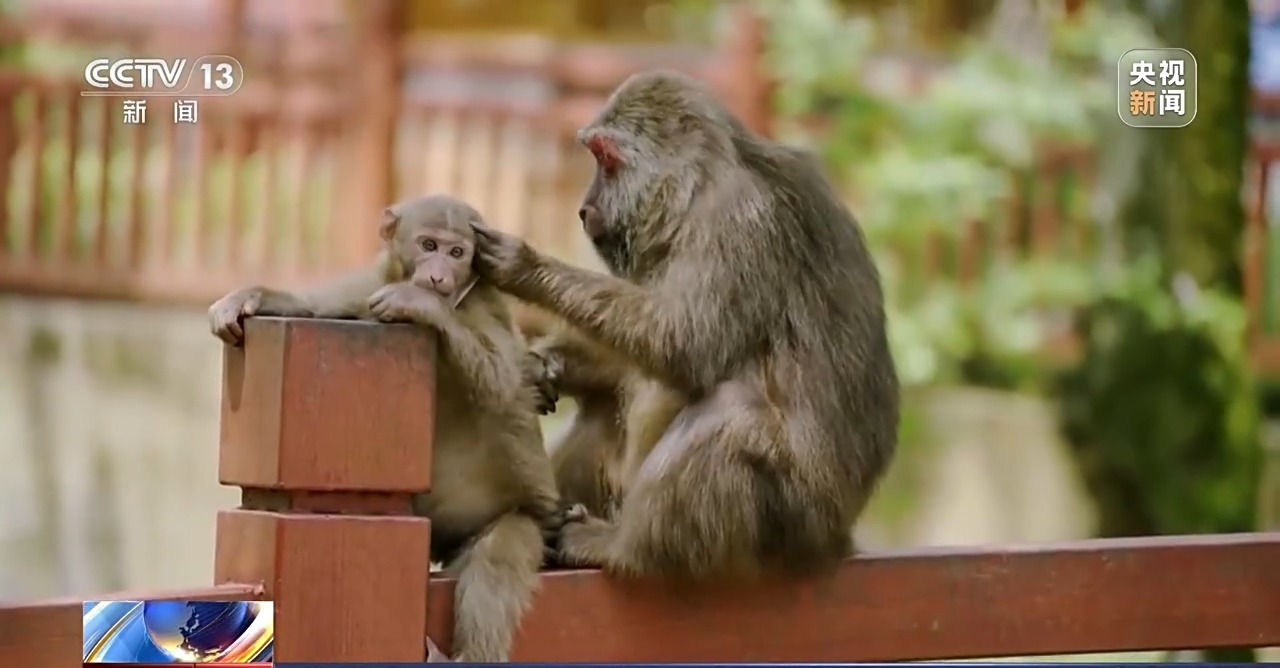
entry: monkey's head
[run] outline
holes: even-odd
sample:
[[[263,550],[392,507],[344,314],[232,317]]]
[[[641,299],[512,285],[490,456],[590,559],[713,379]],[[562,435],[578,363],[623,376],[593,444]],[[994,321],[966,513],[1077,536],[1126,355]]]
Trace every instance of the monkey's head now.
[[[380,225],[380,234],[400,280],[408,280],[417,286],[434,292],[456,304],[474,284],[472,261],[476,243],[471,223],[481,221],[479,214],[465,202],[446,196],[428,196],[398,203],[384,210]]]
[[[603,259],[615,273],[627,274],[647,250],[669,240],[674,226],[688,215],[698,193],[737,165],[734,135],[744,131],[742,124],[725,109],[706,86],[686,76],[673,72],[655,71],[633,75],[616,90],[598,116],[578,133],[577,141],[590,152],[595,162],[595,173],[578,212],[584,230]]]

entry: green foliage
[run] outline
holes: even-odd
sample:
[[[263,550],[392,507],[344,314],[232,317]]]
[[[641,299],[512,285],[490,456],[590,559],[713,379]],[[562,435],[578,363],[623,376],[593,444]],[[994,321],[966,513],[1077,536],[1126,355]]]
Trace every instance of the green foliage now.
[[[1095,266],[1087,258],[1031,257],[998,258],[988,251],[985,272],[973,286],[920,278],[919,262],[927,239],[940,237],[954,249],[968,220],[997,231],[1008,221],[1004,212],[1014,188],[1021,187],[1043,141],[1082,142],[1092,139],[1096,118],[1114,114],[1114,63],[1120,44],[1140,43],[1138,25],[1121,17],[1089,14],[1079,23],[1054,26],[1046,59],[1027,59],[982,39],[973,39],[919,91],[908,90],[907,73],[876,61],[876,36],[887,32],[872,16],[848,16],[829,0],[799,0],[786,3],[760,2],[771,27],[769,60],[779,85],[776,103],[782,119],[779,130],[785,139],[818,148],[853,200],[884,276],[893,344],[904,383],[919,384],[941,381],[986,379],[1006,385],[1034,383],[1032,356],[1045,343],[1044,311],[1079,304],[1091,294]],[[1085,194],[1077,189],[1059,197],[1070,207],[1081,208]],[[824,123],[816,132],[808,121],[820,114]]]
[[[1176,0],[1162,4],[1157,20],[1161,42],[1189,48],[1215,76],[1202,80],[1201,99],[1215,101],[1188,129],[1140,134],[1132,182],[1120,199],[1118,229],[1130,262],[1127,270],[1082,312],[1079,329],[1086,349],[1083,364],[1063,375],[1057,385],[1064,431],[1075,450],[1085,481],[1100,505],[1100,533],[1107,535],[1248,531],[1256,528],[1262,461],[1259,428],[1259,404],[1246,347],[1246,313],[1239,300],[1240,278],[1239,251],[1244,219],[1240,196],[1247,141],[1248,10],[1243,0],[1210,3]],[[1250,661],[1248,649],[1209,653],[1205,660]]]
[[[873,496],[866,510],[867,516],[879,532],[892,543],[901,544],[908,538],[903,530],[908,529],[919,505],[920,497],[918,490],[929,488],[934,474],[934,449],[927,447],[902,447],[880,486],[881,491]],[[908,388],[902,399],[898,441],[905,443],[927,445],[929,432],[928,415],[936,400],[929,395],[929,388]]]
[[[1258,445],[1258,406],[1248,368],[1245,332],[1246,314],[1237,298],[1215,291],[1197,291],[1184,275],[1177,290],[1170,290],[1163,280],[1163,268],[1149,257],[1104,291],[1097,300],[1082,311],[1079,328],[1086,350],[1082,363],[1062,375],[1057,383],[1064,432],[1076,453],[1086,483],[1102,508],[1100,533],[1110,536],[1174,533],[1247,531],[1253,529],[1261,451]]]
[[[761,1],[772,26],[770,64],[779,83],[777,102],[783,139],[811,145],[825,157],[861,218],[884,278],[892,344],[902,380],[909,385],[955,381],[1051,391],[1061,402],[1064,429],[1099,506],[1103,532],[1109,535],[1253,529],[1259,460],[1257,403],[1244,346],[1245,313],[1236,294],[1196,287],[1191,277],[1178,277],[1178,257],[1125,245],[1131,228],[1171,212],[1160,208],[1124,207],[1120,226],[1098,225],[1093,231],[1100,242],[1077,254],[986,253],[983,274],[970,286],[938,276],[922,277],[917,265],[931,236],[956,245],[967,221],[980,221],[987,238],[1006,232],[1008,200],[1014,192],[1056,200],[1064,210],[1081,211],[1089,194],[1069,185],[1056,193],[1026,192],[1044,144],[1098,144],[1104,123],[1115,123],[1115,59],[1134,44],[1159,44],[1145,22],[1096,2],[1077,20],[1049,25],[1041,54],[1015,53],[995,39],[972,39],[934,73],[922,91],[909,91],[905,75],[877,59],[877,36],[890,33],[872,17],[846,15],[830,0]],[[1059,374],[1040,361],[1056,315],[1063,328],[1074,322],[1085,356],[1079,366]],[[1235,179],[1225,187],[1239,193],[1238,170],[1195,165]]]

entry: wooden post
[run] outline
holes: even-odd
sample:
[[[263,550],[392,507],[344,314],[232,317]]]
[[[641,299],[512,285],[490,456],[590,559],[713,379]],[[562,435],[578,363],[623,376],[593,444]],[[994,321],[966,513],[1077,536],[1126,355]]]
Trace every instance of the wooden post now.
[[[729,82],[733,104],[743,121],[751,130],[768,137],[772,131],[772,108],[771,99],[774,85],[765,63],[765,52],[767,45],[767,26],[758,11],[747,2],[738,2],[732,8],[732,25],[723,55],[731,76]]]
[[[348,0],[345,7],[354,32],[354,54],[345,73],[350,87],[346,117],[347,158],[340,173],[348,185],[342,188],[343,198],[339,205],[341,233],[333,237],[338,246],[334,255],[353,265],[367,262],[376,252],[376,235],[369,234],[382,208],[391,204],[396,198],[394,159],[395,126],[400,117],[403,80],[402,52],[403,2],[399,0]]]
[[[247,0],[223,0],[217,6],[217,22],[222,32],[221,36],[229,53],[237,57],[242,57],[246,24],[247,8]]]
[[[409,326],[343,321],[255,318],[246,320],[246,346],[224,349],[219,475],[222,483],[242,487],[242,507],[218,514],[214,582],[263,582],[268,600],[275,600],[277,661],[423,661],[429,563],[429,521],[411,515],[411,495],[429,490],[433,425],[435,340],[427,333]]]

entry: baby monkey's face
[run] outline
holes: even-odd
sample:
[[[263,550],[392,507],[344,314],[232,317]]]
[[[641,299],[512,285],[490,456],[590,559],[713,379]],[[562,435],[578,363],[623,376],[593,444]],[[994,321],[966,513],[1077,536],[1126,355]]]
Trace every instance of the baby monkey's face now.
[[[476,243],[475,233],[471,226],[473,221],[479,221],[479,214],[463,202],[447,196],[429,196],[405,201],[387,208],[380,223],[380,234],[393,261],[399,267],[401,276],[419,288],[434,292],[452,303],[459,301],[473,281],[472,261]]]
[[[473,238],[455,231],[431,226],[425,226],[415,230],[406,229],[407,237],[398,242],[400,254],[404,265],[410,273],[409,280],[418,287],[433,291],[445,298],[452,298],[461,287],[470,283],[472,272],[472,260],[475,244]]]

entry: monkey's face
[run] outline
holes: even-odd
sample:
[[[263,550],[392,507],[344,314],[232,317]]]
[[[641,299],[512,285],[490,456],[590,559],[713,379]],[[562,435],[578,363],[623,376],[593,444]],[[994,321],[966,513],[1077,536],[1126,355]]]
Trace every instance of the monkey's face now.
[[[595,173],[578,212],[583,228],[603,260],[615,274],[630,276],[664,257],[666,247],[708,182],[716,179],[725,161],[724,138],[706,128],[714,125],[698,114],[681,88],[673,92],[662,90],[666,85],[660,82],[634,84],[644,90],[620,90],[607,108],[592,123],[578,133],[578,142],[589,151],[595,162]]]
[[[397,255],[401,260],[410,281],[416,286],[433,291],[445,298],[452,298],[460,287],[467,285],[471,278],[474,240],[452,230],[427,227],[414,230],[406,230],[405,238],[396,239]]]
[[[631,251],[635,231],[627,223],[643,216],[642,210],[648,203],[646,197],[651,190],[650,177],[633,162],[625,160],[622,148],[615,141],[598,130],[588,129],[579,134],[579,142],[592,153],[595,164],[595,173],[581,204],[578,214],[584,231],[600,256],[613,273],[624,275],[632,264]]]

